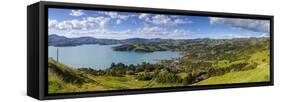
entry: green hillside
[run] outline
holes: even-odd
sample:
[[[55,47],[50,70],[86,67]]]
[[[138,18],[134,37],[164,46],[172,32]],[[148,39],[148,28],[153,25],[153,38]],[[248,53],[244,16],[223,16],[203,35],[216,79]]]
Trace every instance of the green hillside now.
[[[202,81],[195,84],[193,85],[206,85],[219,84],[223,84],[240,83],[257,82],[262,82],[269,81],[269,68],[264,64],[265,65],[261,65],[257,68],[252,70],[236,72],[231,72],[221,76],[211,77],[207,79]]]
[[[48,91],[50,94],[55,93],[73,92],[86,91],[92,91],[101,90],[105,90],[105,88],[103,86],[99,85],[99,83],[95,81],[95,79],[89,75],[80,71],[69,67],[63,64],[57,63],[54,60],[50,59],[49,58],[48,64],[49,62],[48,79],[49,89]],[[90,83],[90,87],[89,85]]]
[[[162,60],[156,63],[149,63],[145,62],[137,64],[112,63],[109,67],[101,70],[96,68],[76,68],[57,62],[51,58],[48,60],[48,86],[50,94],[57,93],[82,92],[91,91],[121,90],[132,89],[155,88],[201,85],[224,84],[258,82],[266,82],[270,81],[270,59],[269,38],[242,38],[240,39],[204,39],[181,42],[176,41],[172,42],[161,42],[160,45],[152,43],[148,43],[132,44],[137,46],[137,48],[145,48],[146,50],[157,51],[165,46],[170,50],[179,51],[181,52],[182,57],[176,59]],[[121,51],[137,51],[130,49],[136,47],[123,46]]]
[[[211,77],[207,79],[194,84],[192,85],[206,85],[219,84],[223,84],[240,83],[257,82],[265,82],[270,81],[270,67],[269,63],[270,57],[268,57],[269,53],[269,51],[262,51],[264,52],[260,52],[253,54],[249,61],[249,62],[254,63],[258,63],[257,67],[254,69],[249,70],[245,71],[231,72],[224,75],[220,76]]]
[[[53,59],[49,59],[49,65],[48,78],[49,89],[48,91],[50,94],[55,93],[61,93],[76,92],[95,91],[114,90],[131,89],[146,88],[167,87],[177,86],[181,86],[181,84],[172,84],[174,83],[168,84],[164,84],[158,83],[154,81],[145,81],[137,80],[133,77],[135,76],[128,75],[121,77],[105,75],[100,76],[96,76],[89,73],[89,72],[76,69],[72,68],[60,63],[56,63]]]

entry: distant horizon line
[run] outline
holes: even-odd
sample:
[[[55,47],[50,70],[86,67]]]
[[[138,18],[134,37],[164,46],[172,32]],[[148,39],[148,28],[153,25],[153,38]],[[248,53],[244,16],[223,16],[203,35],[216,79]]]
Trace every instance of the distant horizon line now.
[[[229,37],[221,38],[223,37],[219,38],[204,37],[200,38],[193,38],[179,39],[173,38],[175,39],[171,38],[158,38],[160,37],[152,38],[144,38],[138,37],[126,38],[122,39],[106,38],[102,38],[90,36],[83,36],[71,37],[55,34],[49,34],[48,36],[54,35],[63,37],[68,38],[78,38],[87,37],[99,39],[107,39],[120,40],[135,39],[149,39],[147,40],[153,39],[157,39],[172,40],[185,40],[200,39],[237,39],[241,38],[239,39],[244,38],[270,38],[270,36],[249,36],[247,37],[248,36],[242,37]]]

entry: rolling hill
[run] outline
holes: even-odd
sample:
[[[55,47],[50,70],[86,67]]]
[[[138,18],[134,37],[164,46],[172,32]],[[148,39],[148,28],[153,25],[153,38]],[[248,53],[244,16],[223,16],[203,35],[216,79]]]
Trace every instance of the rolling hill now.
[[[69,67],[63,64],[55,62],[53,59],[49,59],[48,64],[49,62],[48,75],[48,82],[49,86],[48,91],[50,94],[55,93],[75,92],[86,91],[100,90],[104,90],[105,88],[98,83],[92,76],[85,73],[76,69],[72,68]],[[89,85],[90,83],[90,87]]]
[[[270,65],[268,54],[269,56],[269,50],[266,51],[258,52],[252,55],[249,61],[249,63],[256,63],[258,64],[256,68],[250,70],[234,72],[230,72],[220,76],[211,77],[207,79],[194,84],[192,85],[206,85],[225,84],[240,83],[259,82],[266,82],[270,81]]]

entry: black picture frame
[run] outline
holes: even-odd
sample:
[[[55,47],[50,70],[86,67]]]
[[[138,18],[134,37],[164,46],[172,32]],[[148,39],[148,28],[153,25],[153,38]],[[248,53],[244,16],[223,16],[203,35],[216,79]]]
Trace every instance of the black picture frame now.
[[[119,6],[105,5],[83,4],[73,3],[51,2],[41,1],[30,5],[27,8],[27,29],[27,33],[28,37],[27,42],[27,57],[28,61],[27,68],[27,95],[35,98],[41,100],[53,99],[70,98],[93,97],[100,96],[123,95],[135,94],[154,93],[184,91],[198,90],[215,89],[236,88],[243,87],[266,86],[272,86],[274,83],[273,79],[274,74],[273,67],[274,60],[273,55],[273,27],[274,29],[273,22],[273,16],[269,15],[259,15],[247,14],[227,13],[216,12],[194,11],[181,10],[167,9],[159,9],[151,8],[131,7]],[[270,20],[270,82],[263,82],[245,83],[231,84],[209,85],[198,86],[178,87],[165,88],[143,89],[117,90],[115,91],[107,91],[89,92],[73,93],[57,94],[51,95],[47,93],[48,87],[48,73],[48,62],[47,64],[48,56],[48,11],[47,11],[49,7],[62,8],[71,8],[92,10],[117,11],[135,12],[156,13],[166,14],[183,15],[206,16],[222,17],[231,18],[242,18],[259,19]]]

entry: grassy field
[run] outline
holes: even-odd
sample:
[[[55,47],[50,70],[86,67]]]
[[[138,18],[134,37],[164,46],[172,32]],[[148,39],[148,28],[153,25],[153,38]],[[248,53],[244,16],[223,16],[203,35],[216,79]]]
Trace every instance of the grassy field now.
[[[194,85],[206,85],[223,84],[240,83],[258,82],[262,82],[269,81],[270,77],[269,79],[269,66],[266,64],[262,64],[264,65],[259,65],[258,68],[252,70],[236,72],[231,72],[224,75],[220,76],[211,77],[207,79],[197,83],[193,84]]]
[[[258,82],[266,82],[270,81],[270,72],[269,57],[265,57],[269,55],[269,52],[267,51],[262,51],[264,52],[260,52],[253,54],[249,61],[251,63],[258,63],[258,64],[257,68],[251,70],[235,72],[231,72],[224,75],[220,76],[211,77],[207,79],[194,84],[192,85],[206,85],[223,84],[240,83]]]

